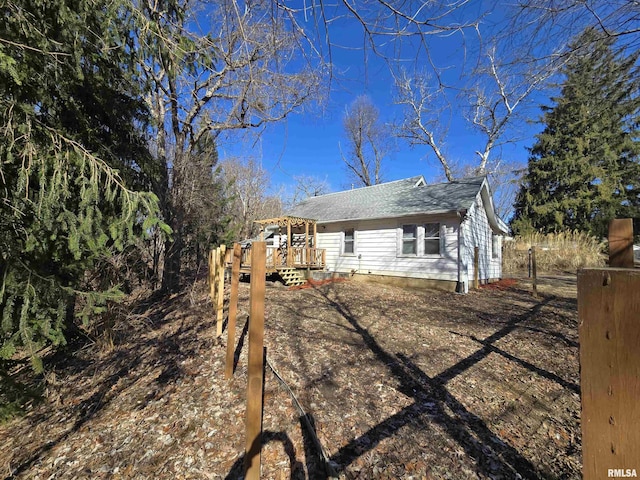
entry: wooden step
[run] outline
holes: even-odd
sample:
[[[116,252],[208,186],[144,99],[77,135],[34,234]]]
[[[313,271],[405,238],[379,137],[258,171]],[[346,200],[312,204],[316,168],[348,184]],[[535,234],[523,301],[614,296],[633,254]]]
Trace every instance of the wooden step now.
[[[283,268],[278,271],[278,273],[284,282],[288,286],[298,286],[306,284],[306,280],[301,272],[293,268]]]

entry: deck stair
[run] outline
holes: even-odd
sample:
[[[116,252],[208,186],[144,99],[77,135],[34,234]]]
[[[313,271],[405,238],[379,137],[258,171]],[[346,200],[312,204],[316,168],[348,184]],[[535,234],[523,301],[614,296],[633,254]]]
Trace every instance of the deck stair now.
[[[304,277],[303,272],[294,268],[282,268],[278,269],[278,273],[284,282],[288,286],[297,286],[302,285],[306,283],[306,279]]]

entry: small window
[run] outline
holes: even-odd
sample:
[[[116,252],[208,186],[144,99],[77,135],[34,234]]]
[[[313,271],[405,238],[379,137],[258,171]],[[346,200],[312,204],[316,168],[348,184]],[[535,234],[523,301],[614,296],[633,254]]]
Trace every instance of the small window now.
[[[424,255],[440,255],[440,223],[429,223],[424,225]]]
[[[415,255],[417,252],[416,245],[417,247],[417,229],[416,225],[403,225],[402,228],[403,232],[402,241],[402,254],[407,255],[411,254]]]
[[[499,258],[500,250],[500,239],[498,235],[492,235],[492,258],[495,259]]]
[[[346,254],[354,254],[355,238],[355,232],[353,228],[344,230],[344,234],[343,253]]]

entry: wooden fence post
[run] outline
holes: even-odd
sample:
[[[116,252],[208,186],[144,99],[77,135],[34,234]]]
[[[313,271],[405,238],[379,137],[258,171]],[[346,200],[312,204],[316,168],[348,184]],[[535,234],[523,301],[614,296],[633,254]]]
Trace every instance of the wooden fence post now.
[[[230,298],[229,305],[227,330],[228,334],[226,358],[226,364],[225,375],[226,379],[230,379],[233,375],[233,371],[235,348],[235,335],[237,311],[239,283],[239,277],[240,263],[242,251],[240,244],[235,243],[233,247],[232,255],[231,259],[232,263],[231,277]]]
[[[474,247],[474,289],[478,289],[479,287],[479,247],[475,246],[477,247]]]
[[[633,226],[632,219],[615,219],[610,221],[608,237],[609,243],[609,267],[634,268],[633,247]]]
[[[536,251],[535,246],[531,246],[531,259],[532,281],[532,289],[533,297],[538,298],[537,283],[537,272],[536,255]]]
[[[251,249],[251,273],[248,365],[247,402],[246,417],[245,474],[245,480],[258,480],[260,476],[261,450],[263,371],[264,317],[265,282],[266,270],[266,242],[253,242]]]
[[[225,267],[224,262],[226,249],[226,245],[221,245],[216,252],[217,268],[217,286],[216,309],[216,337],[219,338],[222,336],[223,326],[223,316],[224,294],[224,275]]]
[[[638,400],[640,393],[640,313],[640,272],[626,269],[583,269],[578,272],[578,304],[582,413],[581,417],[582,437],[583,479],[590,480],[623,476],[637,476],[640,465],[640,404]]]
[[[216,289],[216,249],[212,249],[209,253],[208,261],[209,267],[209,277],[210,295],[211,299],[214,309],[216,308],[216,299],[215,295]]]

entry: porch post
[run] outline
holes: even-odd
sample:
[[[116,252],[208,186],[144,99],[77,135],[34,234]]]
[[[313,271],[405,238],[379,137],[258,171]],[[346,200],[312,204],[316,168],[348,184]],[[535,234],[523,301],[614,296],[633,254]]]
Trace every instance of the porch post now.
[[[287,256],[286,263],[287,267],[291,267],[291,260],[290,262],[291,256],[291,219],[287,217]]]
[[[305,262],[309,267],[310,261],[309,240],[309,224],[308,220],[305,220]]]
[[[313,248],[316,248],[317,250],[317,224],[314,220],[313,227]]]

